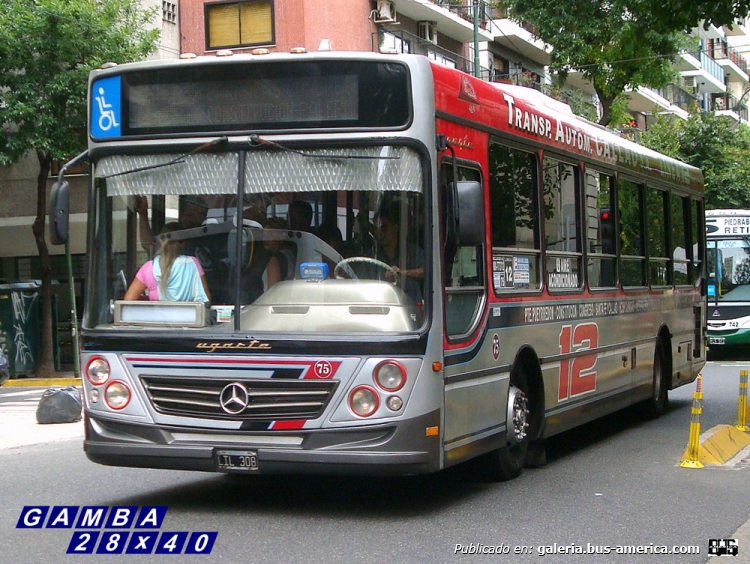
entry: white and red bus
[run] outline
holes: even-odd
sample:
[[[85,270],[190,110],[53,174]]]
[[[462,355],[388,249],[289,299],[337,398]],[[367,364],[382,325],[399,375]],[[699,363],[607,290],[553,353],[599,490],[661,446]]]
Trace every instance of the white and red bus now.
[[[750,343],[750,210],[742,209],[706,210],[707,248],[707,293],[708,297],[707,330],[708,346],[713,351],[744,346]]]
[[[665,408],[668,390],[692,382],[705,362],[705,284],[702,178],[699,170],[644,148],[576,117],[563,105],[527,88],[484,82],[419,56],[329,52],[222,56],[128,64],[95,71],[90,76],[88,263],[81,339],[87,457],[101,464],[227,472],[407,474],[432,472],[475,458],[489,475],[503,480],[517,476],[525,464],[543,463],[545,438],[633,404],[642,403],[654,417]],[[143,263],[159,258],[169,242],[176,243],[205,277],[211,301],[170,301],[163,290],[123,299]]]

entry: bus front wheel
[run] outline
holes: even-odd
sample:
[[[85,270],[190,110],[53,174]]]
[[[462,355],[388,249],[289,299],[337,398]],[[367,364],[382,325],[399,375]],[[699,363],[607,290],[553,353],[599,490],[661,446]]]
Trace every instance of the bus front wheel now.
[[[529,448],[530,437],[528,432],[530,411],[528,405],[528,388],[525,375],[514,375],[511,379],[508,396],[506,426],[506,444],[496,450],[485,455],[485,462],[483,466],[487,472],[489,478],[496,481],[506,481],[518,477],[522,472]]]

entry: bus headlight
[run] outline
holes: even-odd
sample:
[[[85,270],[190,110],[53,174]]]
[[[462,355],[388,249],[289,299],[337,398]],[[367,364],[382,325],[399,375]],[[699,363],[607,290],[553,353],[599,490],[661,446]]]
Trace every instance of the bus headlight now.
[[[368,417],[377,411],[379,404],[379,397],[377,393],[372,387],[362,385],[355,388],[349,393],[349,407],[355,414],[361,417]]]
[[[131,395],[129,388],[123,383],[115,380],[114,382],[110,383],[105,390],[104,397],[107,406],[115,410],[123,409],[129,403]]]
[[[96,386],[100,385],[106,382],[110,375],[110,367],[107,361],[100,357],[92,357],[87,363],[85,372],[86,376],[90,383]]]
[[[379,387],[388,392],[395,392],[401,389],[406,384],[406,370],[402,364],[392,360],[387,360],[378,364],[373,371],[373,376],[376,383]]]

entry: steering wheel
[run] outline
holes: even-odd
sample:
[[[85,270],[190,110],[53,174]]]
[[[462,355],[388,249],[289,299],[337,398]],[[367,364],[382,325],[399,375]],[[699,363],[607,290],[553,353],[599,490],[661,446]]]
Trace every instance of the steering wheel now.
[[[386,263],[377,259],[363,256],[356,256],[341,260],[335,267],[333,274],[335,278],[340,279],[345,277],[341,275],[341,271],[352,263],[362,263],[371,264],[389,272],[393,275],[393,284],[396,285],[400,282],[400,277],[398,273],[395,269]],[[359,279],[355,274],[352,278]],[[349,271],[353,274],[350,268]]]

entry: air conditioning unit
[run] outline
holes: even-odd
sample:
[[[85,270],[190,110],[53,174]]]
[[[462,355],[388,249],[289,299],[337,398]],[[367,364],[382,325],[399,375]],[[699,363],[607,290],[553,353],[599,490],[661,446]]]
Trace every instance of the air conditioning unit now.
[[[379,24],[388,23],[396,23],[396,11],[393,3],[389,0],[377,0],[377,7],[374,14],[374,22]]]
[[[437,23],[429,21],[419,21],[418,24],[418,33],[419,37],[433,44],[437,44]]]
[[[696,76],[686,76],[684,77],[683,78],[683,83],[685,88],[689,89],[693,89],[697,87],[697,83]]]

